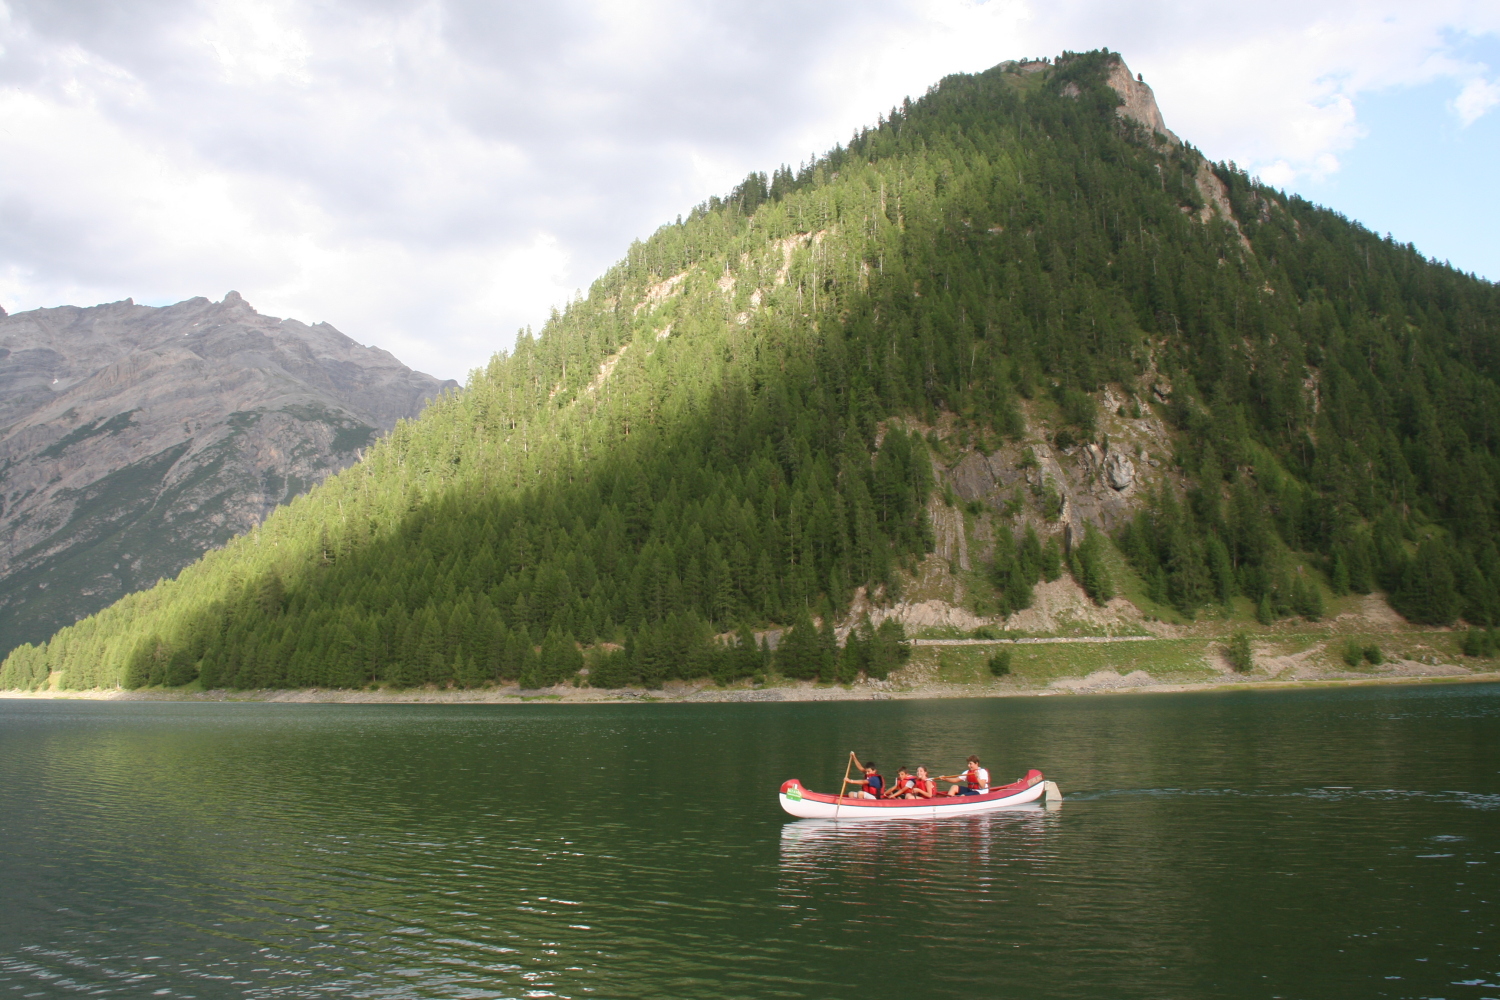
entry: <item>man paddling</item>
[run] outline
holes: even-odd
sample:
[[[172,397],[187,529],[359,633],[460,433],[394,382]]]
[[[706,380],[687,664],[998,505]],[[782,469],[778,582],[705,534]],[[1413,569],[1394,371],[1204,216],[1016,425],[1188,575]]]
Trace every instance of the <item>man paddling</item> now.
[[[951,796],[960,795],[980,795],[988,792],[990,783],[989,771],[982,767],[977,756],[971,754],[967,761],[967,767],[963,774],[957,775],[942,776],[940,780],[958,782],[951,786],[947,794]]]

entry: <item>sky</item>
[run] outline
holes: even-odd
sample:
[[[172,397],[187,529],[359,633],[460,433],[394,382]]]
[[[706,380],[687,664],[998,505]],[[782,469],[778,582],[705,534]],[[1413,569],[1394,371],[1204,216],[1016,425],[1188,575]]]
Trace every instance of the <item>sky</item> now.
[[[1252,7],[1172,0],[755,0],[525,3],[508,0],[0,0],[0,305],[9,311],[123,300],[156,305],[237,290],[262,313],[332,324],[358,341],[385,348],[416,369],[459,380],[585,288],[636,240],[755,171],[804,162],[949,73],[980,71],[1001,61],[1110,47],[1153,87],[1169,128],[1205,152],[1490,280],[1500,279],[1500,203],[1490,181],[1500,158],[1500,4],[1490,0],[1264,0]]]

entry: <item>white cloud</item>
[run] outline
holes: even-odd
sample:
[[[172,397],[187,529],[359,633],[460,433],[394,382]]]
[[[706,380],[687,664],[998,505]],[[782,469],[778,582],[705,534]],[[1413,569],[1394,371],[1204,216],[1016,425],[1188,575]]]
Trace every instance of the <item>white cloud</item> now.
[[[9,309],[125,298],[157,302],[236,289],[262,311],[327,322],[438,375],[460,378],[621,256],[628,242],[754,170],[804,160],[950,72],[981,70],[1001,60],[1106,46],[1121,51],[1154,87],[1170,126],[1215,158],[1234,159],[1278,185],[1329,175],[1363,132],[1355,109],[1360,95],[1445,79],[1461,87],[1453,109],[1468,124],[1500,100],[1487,68],[1464,56],[1464,41],[1500,30],[1495,4],[1265,0],[1251,16],[1184,0],[1124,5],[1103,0],[830,0],[814,5],[778,0],[700,5],[681,0],[563,0],[549,5],[475,0],[144,0],[124,6],[109,0],[0,0],[0,303]]]
[[[290,23],[290,12],[268,2],[241,2],[214,7],[207,24],[202,27],[197,40],[209,48],[222,69],[223,79],[232,84],[252,85],[283,81],[306,85],[312,82],[307,69],[311,46],[306,37]]]
[[[1480,78],[1474,78],[1467,82],[1455,100],[1454,107],[1465,127],[1471,125],[1493,107],[1500,103],[1500,84],[1490,82]]]

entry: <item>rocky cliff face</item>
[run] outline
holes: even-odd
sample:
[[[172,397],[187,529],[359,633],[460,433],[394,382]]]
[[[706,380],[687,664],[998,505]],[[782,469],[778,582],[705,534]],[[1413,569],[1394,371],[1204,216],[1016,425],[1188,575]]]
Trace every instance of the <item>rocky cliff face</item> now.
[[[1116,110],[1119,115],[1130,118],[1149,128],[1152,132],[1165,136],[1169,142],[1175,145],[1180,144],[1180,140],[1166,125],[1150,87],[1137,77],[1133,76],[1122,58],[1116,57],[1111,63],[1107,82],[1120,96],[1124,103]]]
[[[217,303],[199,297],[161,309],[135,305],[131,300],[88,308],[62,307],[0,316],[0,650],[38,639],[165,575],[169,577],[210,548],[258,523],[270,510],[357,459],[360,449],[402,417],[415,416],[429,399],[453,384],[409,369],[384,350],[361,346],[327,324],[308,325],[258,314],[234,291]]]
[[[1116,109],[1118,115],[1141,124],[1172,146],[1181,146],[1181,139],[1167,127],[1151,88],[1140,79],[1132,75],[1123,58],[1116,56],[1111,63],[1106,83],[1120,96],[1123,103]],[[1238,222],[1234,217],[1225,185],[1214,173],[1207,160],[1199,155],[1194,182],[1204,202],[1197,218],[1206,223],[1216,217],[1224,220],[1238,233],[1240,229]],[[1246,249],[1251,249],[1248,241],[1241,233],[1240,238]]]

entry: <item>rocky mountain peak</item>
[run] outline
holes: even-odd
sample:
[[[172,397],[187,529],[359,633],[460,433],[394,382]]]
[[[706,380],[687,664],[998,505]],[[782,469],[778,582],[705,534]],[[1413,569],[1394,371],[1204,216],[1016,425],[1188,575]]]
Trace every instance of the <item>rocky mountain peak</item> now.
[[[1183,145],[1179,137],[1167,127],[1152,90],[1139,74],[1132,74],[1122,56],[1116,55],[1110,59],[1106,82],[1120,97],[1123,103],[1115,110],[1120,117],[1136,122],[1163,138],[1167,146],[1181,149]],[[1233,214],[1226,186],[1214,172],[1206,159],[1196,152],[1189,154],[1197,158],[1193,182],[1202,198],[1203,204],[1197,214],[1200,221],[1207,222],[1214,218],[1222,219],[1239,234],[1240,226]],[[1241,244],[1249,251],[1250,244],[1240,233]]]
[[[387,352],[359,344],[331,326],[261,315],[237,292],[229,291],[219,303],[200,296],[160,308],[136,305],[131,299],[87,308],[67,306],[0,316],[0,649],[37,639],[158,577],[174,574],[206,550],[253,526],[270,510],[356,460],[362,448],[401,418],[415,416],[432,396],[457,384],[410,370]]]
[[[1166,125],[1151,88],[1139,75],[1133,75],[1122,57],[1117,56],[1111,61],[1107,82],[1120,96],[1124,103],[1116,110],[1119,115],[1131,119],[1164,136],[1173,145],[1180,145],[1181,141]]]

